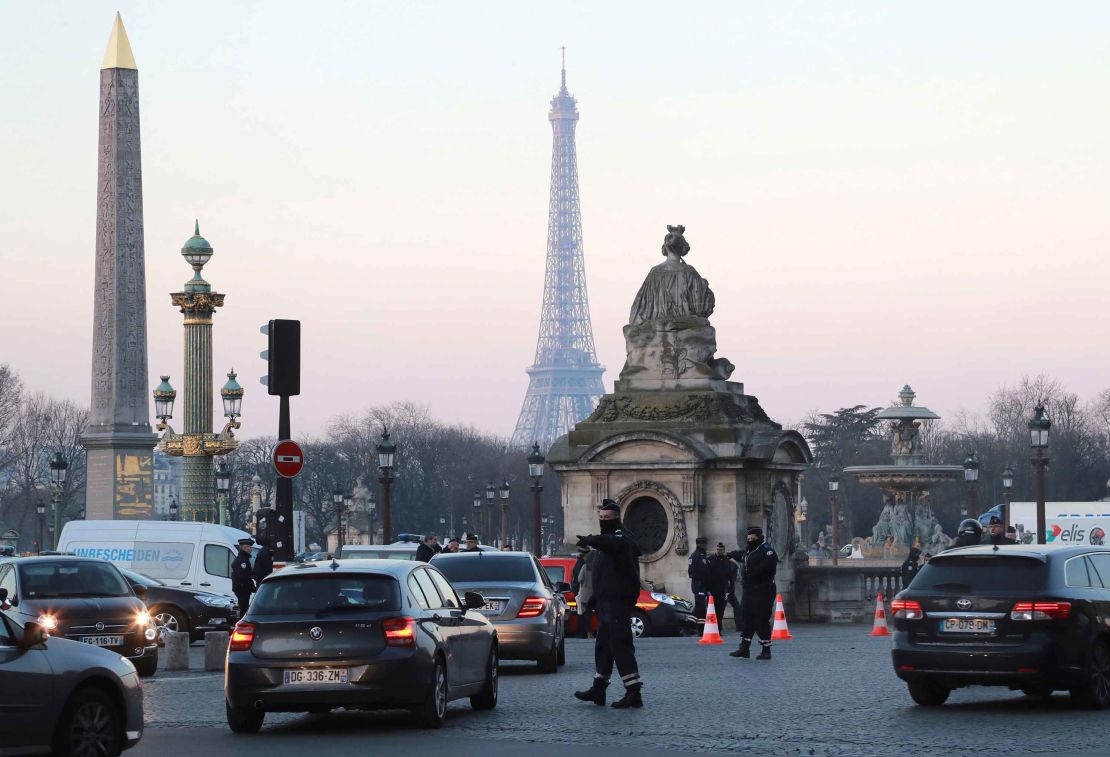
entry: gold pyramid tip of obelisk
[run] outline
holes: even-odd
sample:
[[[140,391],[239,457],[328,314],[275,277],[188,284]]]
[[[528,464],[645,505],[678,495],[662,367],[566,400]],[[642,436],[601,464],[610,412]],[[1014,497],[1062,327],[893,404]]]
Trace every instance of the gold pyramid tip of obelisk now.
[[[120,14],[117,12],[102,65],[101,69],[108,69],[117,68],[138,70]]]

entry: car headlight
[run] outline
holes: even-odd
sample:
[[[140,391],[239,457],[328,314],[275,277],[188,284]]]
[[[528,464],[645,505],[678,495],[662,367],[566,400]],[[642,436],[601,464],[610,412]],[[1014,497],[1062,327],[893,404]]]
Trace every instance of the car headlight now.
[[[43,614],[38,617],[37,621],[42,628],[49,633],[53,631],[57,628],[57,621],[54,616],[47,614]]]
[[[207,595],[197,594],[196,597],[199,601],[208,606],[217,607],[229,607],[233,604],[232,601],[224,597],[217,595]]]
[[[674,605],[675,601],[668,595],[663,593],[653,592],[650,595],[652,599],[663,604]]]
[[[151,616],[147,610],[141,610],[136,614],[135,621],[135,625],[144,626],[151,624]]]

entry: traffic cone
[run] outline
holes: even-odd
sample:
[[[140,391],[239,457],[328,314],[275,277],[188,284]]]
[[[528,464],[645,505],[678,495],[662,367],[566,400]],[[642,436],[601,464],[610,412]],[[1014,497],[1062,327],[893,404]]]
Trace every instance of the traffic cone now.
[[[718,623],[713,596],[708,597],[708,605],[702,638],[697,642],[700,644],[720,644],[725,643],[719,632]]]
[[[874,619],[873,628],[869,635],[872,636],[891,636],[887,623],[883,596],[880,592],[875,600],[877,601]]]
[[[771,640],[787,640],[792,639],[787,623],[781,594],[777,594],[776,599],[773,628],[772,629]]]

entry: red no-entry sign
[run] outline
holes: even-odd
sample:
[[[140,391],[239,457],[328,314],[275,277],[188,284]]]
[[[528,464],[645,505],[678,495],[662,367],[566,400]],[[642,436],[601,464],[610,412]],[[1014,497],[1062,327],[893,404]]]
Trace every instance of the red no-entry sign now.
[[[282,440],[274,447],[272,458],[274,469],[279,476],[286,478],[294,478],[300,473],[304,465],[304,453],[298,444],[291,440]]]

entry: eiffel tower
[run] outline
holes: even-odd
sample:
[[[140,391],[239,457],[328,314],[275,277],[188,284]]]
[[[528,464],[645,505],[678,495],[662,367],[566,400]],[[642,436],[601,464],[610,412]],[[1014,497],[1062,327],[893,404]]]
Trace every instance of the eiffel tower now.
[[[525,448],[537,441],[545,451],[553,441],[590,415],[604,391],[601,379],[604,370],[597,360],[590,317],[585,276],[575,139],[575,127],[579,118],[576,99],[569,94],[566,84],[564,47],[560,90],[552,100],[548,117],[553,129],[553,141],[545,282],[538,341],[534,363],[528,370],[530,382],[511,443],[512,447]]]

